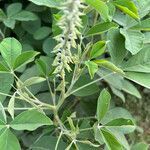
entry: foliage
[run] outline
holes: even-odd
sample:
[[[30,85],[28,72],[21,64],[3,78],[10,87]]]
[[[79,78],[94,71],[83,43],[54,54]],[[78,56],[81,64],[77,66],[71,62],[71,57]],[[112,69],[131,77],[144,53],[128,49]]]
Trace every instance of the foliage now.
[[[132,95],[140,99],[141,95],[134,83],[136,83],[150,90],[150,54],[149,49],[150,43],[149,39],[150,23],[149,15],[150,7],[150,0],[108,0],[69,0],[65,1],[59,0],[32,0],[26,1],[10,0],[8,1],[0,1],[0,5],[3,6],[0,10],[0,34],[1,38],[0,47],[0,143],[0,149],[7,150],[12,150],[31,149],[36,150],[41,149],[46,150],[50,149],[58,150],[87,149],[130,150],[139,149],[148,150],[148,145],[142,141],[139,143],[133,143],[131,133],[139,130],[135,120],[127,110],[116,105],[116,101],[112,95],[116,95],[124,104],[126,100],[125,93]]]

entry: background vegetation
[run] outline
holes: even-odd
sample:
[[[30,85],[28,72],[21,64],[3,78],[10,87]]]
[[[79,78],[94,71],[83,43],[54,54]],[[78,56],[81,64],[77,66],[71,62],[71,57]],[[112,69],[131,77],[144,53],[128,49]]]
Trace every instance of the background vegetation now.
[[[82,150],[87,149],[102,149],[119,150],[123,149],[140,150],[147,150],[150,142],[150,100],[150,49],[150,13],[150,0],[112,0],[108,1],[104,0],[88,0],[82,1],[85,7],[80,10],[83,14],[81,17],[83,26],[78,28],[80,33],[75,40],[78,45],[72,49],[74,63],[70,65],[73,71],[76,66],[80,66],[78,71],[83,70],[77,82],[74,84],[70,95],[63,104],[59,103],[58,97],[62,91],[61,78],[57,77],[53,74],[55,67],[52,65],[56,55],[52,52],[58,43],[53,37],[63,34],[58,24],[64,12],[60,7],[63,1],[59,0],[0,0],[0,53],[1,51],[0,61],[0,149],[6,150],[33,149],[31,150],[76,149]],[[56,102],[61,105],[56,115],[53,111],[53,95],[49,86],[57,92],[56,97]],[[65,90],[70,88],[73,72],[66,71]],[[63,133],[59,123],[59,119],[67,130]],[[93,81],[97,81],[92,84]]]

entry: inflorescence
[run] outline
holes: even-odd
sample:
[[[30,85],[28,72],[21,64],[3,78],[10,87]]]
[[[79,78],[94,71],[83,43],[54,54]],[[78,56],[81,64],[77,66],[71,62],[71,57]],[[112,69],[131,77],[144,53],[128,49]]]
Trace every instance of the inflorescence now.
[[[53,51],[56,55],[55,59],[53,63],[53,66],[57,67],[56,68],[54,72],[54,73],[59,75],[60,77],[65,76],[65,68],[69,73],[71,70],[70,65],[68,64],[73,63],[73,56],[71,52],[71,48],[76,48],[76,40],[78,35],[80,35],[79,27],[80,28],[82,28],[82,21],[80,17],[81,16],[84,14],[80,12],[80,9],[84,8],[80,0],[67,0],[67,2],[63,3],[61,9],[63,13],[62,17],[61,18],[57,24],[62,30],[62,33],[59,35],[55,37],[55,38],[58,43],[54,49]]]

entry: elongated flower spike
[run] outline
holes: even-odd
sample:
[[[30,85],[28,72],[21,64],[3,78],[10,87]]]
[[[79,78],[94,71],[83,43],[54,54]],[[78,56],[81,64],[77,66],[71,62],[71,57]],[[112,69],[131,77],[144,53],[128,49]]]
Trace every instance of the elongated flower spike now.
[[[63,13],[63,14],[60,20],[57,24],[62,30],[62,33],[59,35],[55,37],[55,39],[58,43],[54,49],[53,51],[56,55],[55,59],[53,63],[53,66],[56,66],[54,73],[59,75],[60,76],[64,76],[65,74],[65,69],[70,72],[71,70],[70,66],[68,65],[71,63],[73,63],[73,57],[71,52],[71,48],[76,48],[76,41],[77,37],[80,33],[79,28],[82,28],[82,21],[80,17],[80,16],[84,15],[79,10],[85,7],[82,5],[80,0],[67,0],[67,2],[64,2],[62,5],[61,9]]]

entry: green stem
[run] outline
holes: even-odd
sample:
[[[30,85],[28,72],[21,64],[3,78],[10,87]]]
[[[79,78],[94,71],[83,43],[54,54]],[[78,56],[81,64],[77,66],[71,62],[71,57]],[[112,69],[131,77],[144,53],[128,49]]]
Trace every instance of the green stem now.
[[[55,150],[59,149],[58,148],[59,143],[61,138],[63,134],[63,132],[61,131],[56,144],[55,146]]]
[[[24,96],[26,95],[20,95],[22,99],[23,97],[23,100],[27,101],[29,103],[35,107],[38,108],[40,107],[35,104],[37,104],[41,106],[47,107],[48,108],[52,110],[55,110],[55,106],[53,106],[49,104],[43,103],[39,100],[31,93],[27,87],[25,87],[24,88],[26,91],[32,98]],[[13,71],[11,72],[18,81],[19,82],[23,85],[23,83],[16,75]]]
[[[55,101],[54,94],[52,91],[51,84],[50,86],[49,78],[47,76],[46,79],[48,85],[49,91],[53,101],[53,105],[55,106],[56,105]]]
[[[62,72],[62,88],[61,93],[57,106],[56,105],[57,111],[58,111],[60,107],[61,107],[64,102],[66,98],[65,94],[66,96],[65,91],[65,76]]]
[[[89,130],[93,130],[93,127],[89,127],[91,128],[80,129],[80,132],[89,131]]]
[[[0,92],[0,95],[10,97],[10,98],[14,95],[11,95]]]

